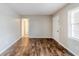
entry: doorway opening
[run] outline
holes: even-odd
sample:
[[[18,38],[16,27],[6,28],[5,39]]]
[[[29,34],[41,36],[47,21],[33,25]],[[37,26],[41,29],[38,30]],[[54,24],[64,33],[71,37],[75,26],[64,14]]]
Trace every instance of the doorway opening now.
[[[22,18],[22,37],[29,37],[29,19],[27,18]]]

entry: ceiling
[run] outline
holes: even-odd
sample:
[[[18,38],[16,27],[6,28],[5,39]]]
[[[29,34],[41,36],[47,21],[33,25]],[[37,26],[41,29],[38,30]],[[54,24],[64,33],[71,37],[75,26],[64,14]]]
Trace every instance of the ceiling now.
[[[66,5],[66,3],[7,3],[7,5],[19,14],[24,16],[29,15],[52,15],[53,14]]]

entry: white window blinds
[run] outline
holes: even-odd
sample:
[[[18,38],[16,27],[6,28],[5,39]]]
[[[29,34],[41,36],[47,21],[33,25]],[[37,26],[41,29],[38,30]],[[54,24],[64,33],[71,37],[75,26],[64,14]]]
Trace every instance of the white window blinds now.
[[[75,12],[77,13],[71,13],[73,14],[71,19],[72,31],[72,37],[78,39],[79,39],[79,12]]]

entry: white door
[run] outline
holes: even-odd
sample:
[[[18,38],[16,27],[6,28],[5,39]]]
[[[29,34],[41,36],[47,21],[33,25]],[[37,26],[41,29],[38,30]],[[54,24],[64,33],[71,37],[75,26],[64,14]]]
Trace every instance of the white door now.
[[[59,41],[59,33],[60,29],[59,31],[60,26],[59,21],[59,16],[54,16],[53,21],[53,38],[58,41]]]

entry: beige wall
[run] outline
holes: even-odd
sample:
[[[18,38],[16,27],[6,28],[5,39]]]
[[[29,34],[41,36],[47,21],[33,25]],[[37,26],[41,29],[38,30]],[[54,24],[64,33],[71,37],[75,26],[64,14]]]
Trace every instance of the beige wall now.
[[[52,23],[50,22],[52,22],[51,17],[52,16],[28,16],[29,22],[29,36],[32,38],[50,38],[52,33],[51,32],[51,28],[52,30],[51,25]]]
[[[61,44],[70,51],[74,54],[77,55],[79,55],[79,41],[78,41],[68,38],[68,12],[73,9],[77,7],[79,7],[79,4],[71,4],[67,5],[67,6],[63,8],[54,15],[53,17],[57,15],[59,15],[60,22],[59,20],[60,24],[60,38],[58,42]]]
[[[21,23],[20,25],[20,20],[19,16],[15,13],[9,8],[4,4],[0,4],[0,53],[1,53],[7,49],[9,47],[18,39],[21,37],[21,33],[20,29],[22,29],[20,27]]]

